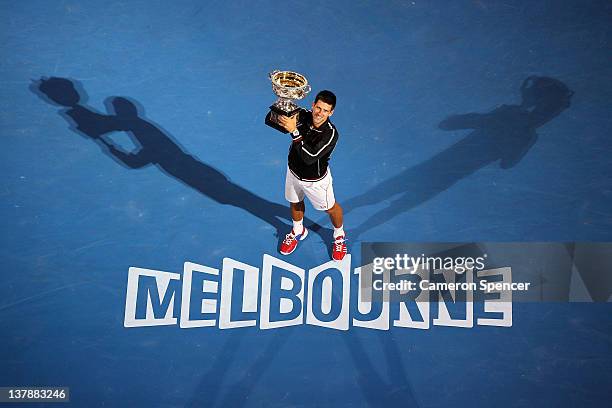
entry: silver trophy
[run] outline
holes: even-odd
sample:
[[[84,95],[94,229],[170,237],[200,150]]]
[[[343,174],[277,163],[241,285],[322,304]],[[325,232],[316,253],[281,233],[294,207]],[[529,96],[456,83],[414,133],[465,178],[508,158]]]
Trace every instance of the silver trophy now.
[[[302,99],[311,91],[311,87],[308,83],[307,79],[302,75],[298,73],[290,71],[284,71],[274,70],[269,75],[273,91],[278,97],[277,101],[270,107],[270,112],[266,120],[266,124],[276,129],[286,133],[286,130],[280,125],[279,116],[291,117],[301,108],[293,101]]]

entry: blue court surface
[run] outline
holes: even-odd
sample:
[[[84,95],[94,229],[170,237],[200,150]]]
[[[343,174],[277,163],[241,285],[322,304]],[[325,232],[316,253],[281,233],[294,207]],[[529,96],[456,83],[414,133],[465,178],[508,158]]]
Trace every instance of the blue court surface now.
[[[477,325],[467,328],[432,325],[425,330],[392,326],[384,331],[350,325],[348,331],[302,323],[270,330],[262,327],[263,301],[285,305],[278,275],[266,299],[264,265],[272,256],[307,272],[329,261],[332,232],[329,217],[305,204],[310,236],[287,258],[278,253],[278,245],[292,226],[284,186],[290,137],[263,124],[270,105],[276,100],[267,74],[275,68],[304,74],[314,89],[300,104],[309,108],[317,91],[330,88],[339,98],[332,120],[341,135],[330,162],[337,201],[343,206],[352,269],[361,266],[361,242],[612,242],[612,4],[608,1],[337,1],[333,2],[203,1],[57,1],[1,2],[0,85],[1,186],[0,387],[70,387],[70,405],[82,407],[532,407],[602,407],[612,400],[612,315],[610,283],[585,288],[597,302],[514,302],[511,327]],[[219,305],[228,281],[215,274],[230,259],[257,269],[254,305],[239,296],[248,272],[235,273],[230,321],[254,320],[249,327],[222,328]],[[180,325],[188,262],[197,265],[192,285],[216,285],[217,295],[196,296],[186,314],[215,316],[211,326],[185,328]],[[143,276],[137,293],[129,290],[130,269],[170,272],[166,293],[162,281]],[[167,319],[159,326],[129,327],[132,295],[137,296],[135,318]],[[203,269],[218,281],[202,282]],[[51,401],[30,406],[56,406]],[[610,264],[601,275],[611,276]]]

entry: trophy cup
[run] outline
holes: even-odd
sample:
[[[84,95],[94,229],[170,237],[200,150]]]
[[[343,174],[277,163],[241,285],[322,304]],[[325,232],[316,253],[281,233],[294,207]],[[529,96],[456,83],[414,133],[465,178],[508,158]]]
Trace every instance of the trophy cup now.
[[[282,71],[274,70],[269,75],[272,85],[273,92],[279,97],[275,103],[270,106],[270,111],[266,118],[266,124],[284,133],[287,133],[286,129],[280,125],[279,118],[281,116],[291,117],[301,109],[293,100],[298,100],[302,99],[311,91],[311,87],[308,83],[307,79],[302,75],[298,73],[290,71]]]

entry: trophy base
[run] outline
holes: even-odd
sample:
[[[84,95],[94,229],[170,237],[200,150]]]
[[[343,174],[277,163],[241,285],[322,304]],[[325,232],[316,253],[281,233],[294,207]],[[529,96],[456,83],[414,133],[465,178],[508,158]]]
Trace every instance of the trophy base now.
[[[281,116],[290,117],[297,113],[300,109],[299,107],[293,110],[288,112],[280,109],[273,105],[270,107],[270,111],[266,117],[265,124],[283,133],[289,133],[284,127],[280,125],[278,118]]]

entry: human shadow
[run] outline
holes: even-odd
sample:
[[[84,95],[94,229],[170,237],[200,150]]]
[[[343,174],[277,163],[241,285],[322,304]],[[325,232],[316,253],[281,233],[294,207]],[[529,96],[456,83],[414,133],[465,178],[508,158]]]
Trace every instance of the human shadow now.
[[[347,201],[344,206],[346,214],[361,207],[392,199],[388,206],[375,213],[358,226],[351,234],[354,238],[375,227],[385,223],[400,214],[421,204],[447,189],[459,181],[491,163],[498,161],[501,169],[509,169],[519,163],[536,142],[538,137],[536,129],[553,119],[569,106],[573,92],[561,81],[549,77],[529,76],[521,86],[522,101],[520,105],[503,105],[487,113],[472,113],[449,116],[438,125],[443,130],[474,129],[468,135],[448,148],[427,160],[392,177],[363,193]]]
[[[257,355],[255,359],[249,366],[244,368],[241,376],[234,378],[232,383],[228,385],[227,389],[230,390],[220,402],[218,407],[241,407],[247,405],[248,401],[248,397],[252,394],[259,382],[265,378],[264,375],[272,366],[275,357],[289,341],[291,335],[294,330],[294,327],[279,329]],[[203,407],[209,405],[199,405]]]
[[[363,406],[373,407],[383,407],[398,406],[419,408],[419,404],[405,364],[405,347],[396,340],[393,330],[375,331],[353,327],[357,333],[345,332],[336,333],[345,344],[353,363],[355,370],[351,374],[359,387],[363,401]],[[351,298],[362,296],[357,289],[361,283],[356,275],[351,275]],[[342,305],[342,300],[340,296],[334,295],[332,300],[338,305]],[[375,341],[379,343],[379,349],[374,345]],[[394,312],[390,309],[389,313],[398,313],[397,308]]]
[[[270,368],[276,356],[287,342],[294,328],[290,327],[277,331],[272,335],[270,340],[256,357],[253,362],[239,370],[241,376],[232,376],[231,369],[237,370],[236,364],[243,366],[244,362],[240,359],[238,353],[245,340],[254,334],[245,329],[231,335],[214,357],[208,371],[202,375],[195,392],[184,406],[189,407],[226,407],[230,406],[235,407],[244,406],[258,383],[263,378],[263,374]]]
[[[365,401],[369,407],[387,407],[400,405],[404,407],[419,407],[418,401],[404,365],[402,351],[390,332],[371,334],[377,336],[384,356],[373,356],[379,359],[384,357],[386,377],[376,369],[374,362],[370,359],[371,347],[363,344],[357,336],[349,333],[340,333],[349,351],[356,369],[355,376]]]
[[[65,108],[60,113],[71,125],[72,130],[93,140],[102,147],[102,151],[124,167],[131,169],[139,169],[153,164],[164,173],[176,179],[220,204],[233,206],[244,210],[267,223],[275,229],[279,241],[288,228],[284,221],[292,222],[288,207],[267,200],[233,182],[219,170],[187,153],[169,133],[143,116],[144,109],[135,101],[122,97],[110,97],[104,103],[109,114],[101,114],[86,105],[86,94],[81,85],[76,81],[64,78],[53,77],[42,79],[32,84],[30,89],[46,101]],[[126,132],[137,147],[136,151],[127,152],[105,135],[112,132]],[[326,240],[331,231],[315,224],[312,229]],[[311,220],[305,219],[305,224],[314,224]]]

